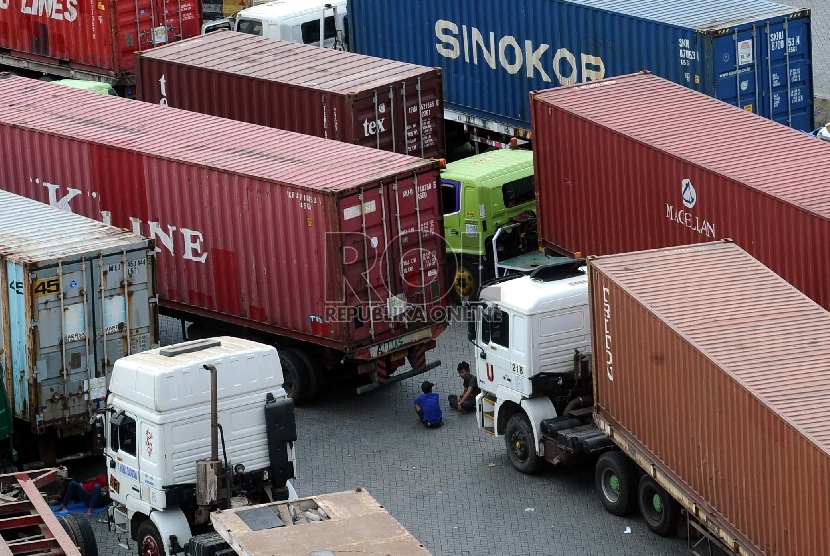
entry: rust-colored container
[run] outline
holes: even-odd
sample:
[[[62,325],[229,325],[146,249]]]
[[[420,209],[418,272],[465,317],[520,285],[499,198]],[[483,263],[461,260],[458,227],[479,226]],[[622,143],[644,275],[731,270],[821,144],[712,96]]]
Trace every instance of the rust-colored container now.
[[[429,158],[439,158],[444,156],[444,137],[441,70],[378,58],[234,32],[217,32],[136,55],[137,99],[149,102],[394,152]]]
[[[710,514],[710,528],[725,528],[748,554],[774,556],[822,556],[830,551],[830,496],[830,428],[830,315],[733,243],[715,243],[594,258],[588,261],[592,322],[595,409],[599,418],[611,424],[616,441],[658,465],[657,473],[679,486],[689,509]]]
[[[544,247],[566,254],[603,255],[729,238],[825,308],[830,308],[830,208],[826,184],[830,169],[830,145],[814,138],[651,75],[639,74],[535,93],[532,100],[534,156],[539,214],[539,236]]]
[[[353,359],[370,360],[418,344],[429,343],[444,327],[439,310],[445,307],[443,280],[445,253],[440,231],[442,219],[436,162],[115,97],[110,97],[23,78],[0,77],[0,148],[0,188],[156,238],[158,284],[162,310],[218,319],[337,349]],[[401,313],[406,309],[424,309],[420,314]]]
[[[49,73],[82,79],[104,80],[114,85],[126,85],[131,83],[134,52],[150,49],[156,46],[199,35],[200,30],[200,4],[193,0],[101,0],[96,2],[73,0],[42,2],[28,0],[0,1],[0,63],[41,71],[50,68]]]

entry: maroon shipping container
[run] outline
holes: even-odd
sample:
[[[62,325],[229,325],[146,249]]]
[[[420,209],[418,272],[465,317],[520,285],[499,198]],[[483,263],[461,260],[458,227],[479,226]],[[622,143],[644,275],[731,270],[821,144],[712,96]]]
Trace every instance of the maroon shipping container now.
[[[137,95],[139,100],[360,145],[427,158],[444,157],[444,137],[441,70],[346,52],[232,32],[215,32],[206,35],[136,55]]]
[[[824,556],[830,551],[830,428],[830,314],[732,243],[719,242],[680,248],[608,256],[588,260],[592,322],[595,409],[597,422],[627,452],[648,470],[687,508],[721,537],[735,553],[774,556]]]
[[[440,233],[442,219],[436,162],[184,111],[13,77],[0,78],[0,144],[0,186],[7,190],[156,238],[158,281],[162,310],[217,319],[302,340],[344,352],[348,358],[381,361],[389,371],[400,365],[409,345],[429,346],[443,327],[445,251]],[[406,307],[425,309],[423,313],[397,315]]]
[[[830,146],[826,143],[649,74],[637,74],[565,88],[561,87],[536,93],[532,96],[532,117],[539,216],[539,234],[543,246],[563,254],[602,255],[731,238],[748,252],[824,307],[830,309],[830,209],[826,183],[830,170]]]
[[[102,0],[97,2],[72,0],[42,2],[35,0],[0,0],[0,63],[65,77],[106,81],[114,85],[126,85],[131,82],[134,52],[146,50],[158,45],[199,35],[200,29],[199,3],[193,0]]]

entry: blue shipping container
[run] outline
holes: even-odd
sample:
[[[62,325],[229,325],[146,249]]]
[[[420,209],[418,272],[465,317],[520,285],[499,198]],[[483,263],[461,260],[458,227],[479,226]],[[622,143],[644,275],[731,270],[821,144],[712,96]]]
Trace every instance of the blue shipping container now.
[[[813,129],[810,11],[761,0],[699,0],[680,2],[661,0],[518,0],[510,3],[499,0],[349,0],[348,12],[352,49],[363,54],[443,68],[446,117],[510,134],[530,129],[529,91],[649,70],[654,74],[805,132]]]

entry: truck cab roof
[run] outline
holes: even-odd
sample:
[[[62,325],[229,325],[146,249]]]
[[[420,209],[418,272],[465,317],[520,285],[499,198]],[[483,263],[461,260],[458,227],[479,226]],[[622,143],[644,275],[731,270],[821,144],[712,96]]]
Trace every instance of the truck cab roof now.
[[[222,401],[255,393],[272,393],[278,398],[285,395],[282,389],[283,377],[277,352],[274,347],[256,342],[232,337],[218,337],[206,340],[198,340],[151,350],[119,359],[115,363],[109,389],[113,395],[156,413],[168,412],[195,406],[209,405],[211,396],[210,373],[202,365],[213,364],[219,369],[217,377],[219,397]]]
[[[588,279],[584,266],[577,271],[560,279],[546,281],[526,275],[522,276],[483,288],[480,294],[481,300],[515,312],[520,314],[529,315],[556,310],[561,308],[563,300],[570,299],[581,294],[587,296]]]
[[[338,6],[336,7],[346,9],[346,0],[330,0],[326,1],[316,0],[272,0],[267,2],[256,4],[239,12],[238,17],[255,18],[265,21],[270,20],[280,20],[289,17],[295,17],[307,15],[314,15],[318,17],[322,10],[326,9],[327,5]]]
[[[497,180],[502,176],[518,172],[524,171],[529,175],[533,175],[533,155],[532,151],[516,149],[504,149],[480,154],[449,163],[442,173],[442,178],[455,179],[465,179],[476,180],[480,182],[490,182],[493,187],[502,185],[504,180]]]

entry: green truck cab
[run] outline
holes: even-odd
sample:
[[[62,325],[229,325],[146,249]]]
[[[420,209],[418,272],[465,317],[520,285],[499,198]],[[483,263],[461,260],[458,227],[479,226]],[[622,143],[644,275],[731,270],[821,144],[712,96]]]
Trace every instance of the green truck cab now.
[[[500,228],[504,229],[497,242],[496,256],[501,261],[538,248],[535,227],[536,200],[533,161],[533,153],[526,150],[509,149],[486,152],[447,164],[441,175],[444,222],[444,234],[449,262],[448,275],[452,281],[452,292],[456,298],[476,298],[482,282],[495,277],[494,264],[493,237]]]

